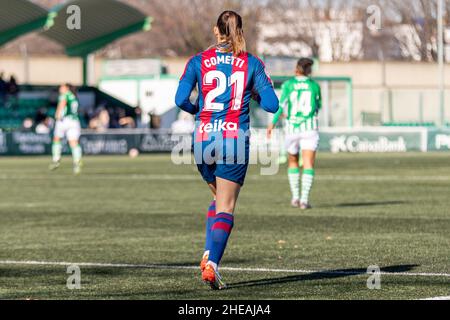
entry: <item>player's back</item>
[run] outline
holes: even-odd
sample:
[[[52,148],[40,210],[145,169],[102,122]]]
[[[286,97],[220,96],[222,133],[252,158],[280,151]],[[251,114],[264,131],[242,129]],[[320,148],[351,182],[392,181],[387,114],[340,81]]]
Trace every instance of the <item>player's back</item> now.
[[[287,117],[287,124],[286,129],[290,132],[294,132],[316,130],[318,129],[318,113],[321,107],[321,92],[319,84],[309,77],[301,76],[299,77],[295,77],[285,82],[282,87],[281,105]]]
[[[249,106],[252,95],[252,90],[259,91],[272,86],[272,82],[265,72],[264,65],[259,59],[247,52],[243,52],[238,56],[220,51],[216,48],[212,48],[192,57],[182,78],[198,84],[199,95],[198,100],[198,111],[196,115],[198,133],[205,134],[225,131],[227,136],[236,137],[237,130],[249,130]],[[188,79],[194,77],[196,79]]]
[[[288,118],[303,117],[301,118],[309,117],[320,109],[321,105],[321,94],[320,85],[315,81],[309,77],[295,77],[285,82],[282,86],[282,94],[281,103],[287,112]]]

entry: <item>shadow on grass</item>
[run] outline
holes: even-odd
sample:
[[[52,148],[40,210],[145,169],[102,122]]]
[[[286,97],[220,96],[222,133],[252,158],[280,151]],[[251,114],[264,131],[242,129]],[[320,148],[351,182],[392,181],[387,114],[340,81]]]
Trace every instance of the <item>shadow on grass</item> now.
[[[329,206],[332,207],[346,208],[349,207],[371,207],[375,206],[394,205],[401,205],[409,203],[410,202],[404,201],[380,201],[378,202],[370,202],[350,203],[344,203],[338,204],[334,206]]]
[[[80,268],[83,272],[89,275],[121,276],[130,272],[130,270],[155,270],[165,272],[168,270],[175,272],[179,269],[183,269],[195,271],[198,266],[198,272],[200,272],[200,260],[196,261],[171,262],[163,263],[136,263],[135,265],[131,264],[128,266],[115,267],[114,264],[110,266],[108,265],[103,266],[93,265],[81,265]],[[15,265],[0,265],[0,278],[19,278],[41,276],[57,276],[66,275],[67,268],[69,265],[24,265],[19,264]],[[226,264],[244,264],[250,262],[246,259],[227,259]]]
[[[367,269],[359,268],[361,269],[346,269],[328,270],[307,274],[297,275],[284,277],[263,279],[243,282],[227,284],[229,289],[245,287],[268,286],[266,285],[280,284],[303,281],[316,280],[329,279],[340,278],[358,275],[370,275],[367,273]],[[406,272],[412,270],[420,265],[397,265],[395,266],[390,266],[381,268],[381,272],[393,273]]]

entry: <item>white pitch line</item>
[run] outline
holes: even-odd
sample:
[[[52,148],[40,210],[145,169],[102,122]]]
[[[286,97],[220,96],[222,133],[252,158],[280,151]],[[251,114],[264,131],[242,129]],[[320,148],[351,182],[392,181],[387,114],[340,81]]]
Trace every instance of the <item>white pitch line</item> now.
[[[421,299],[422,300],[440,300],[438,301],[450,300],[450,296],[444,296],[440,297],[436,297]]]
[[[66,266],[75,265],[81,267],[117,268],[134,268],[167,270],[165,269],[174,270],[196,270],[200,268],[197,266],[192,266],[148,264],[116,264],[112,263],[74,262],[37,261],[24,261],[4,260],[0,260],[0,265],[25,265],[48,266]],[[346,275],[361,275],[366,274],[365,272],[351,271],[315,270],[293,269],[281,269],[259,268],[220,267],[223,270],[233,272],[277,273],[287,273],[310,274]],[[450,273],[421,273],[399,272],[380,272],[380,275],[407,276],[416,277],[450,277]]]

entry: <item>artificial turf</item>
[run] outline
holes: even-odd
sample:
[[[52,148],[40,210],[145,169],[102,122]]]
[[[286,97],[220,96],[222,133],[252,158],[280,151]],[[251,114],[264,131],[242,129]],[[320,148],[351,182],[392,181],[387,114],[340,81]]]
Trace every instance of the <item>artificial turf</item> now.
[[[450,159],[448,154],[431,153],[427,154],[410,153],[406,154],[340,154],[320,154],[317,163],[317,178],[312,194],[313,210],[304,212],[289,207],[290,197],[285,166],[274,176],[261,176],[259,166],[251,166],[239,200],[234,228],[222,265],[246,270],[223,270],[223,276],[230,286],[229,290],[214,292],[201,283],[199,270],[175,268],[197,266],[203,251],[205,217],[211,195],[193,165],[173,165],[169,155],[140,156],[136,159],[125,157],[86,157],[82,176],[73,177],[68,157],[58,172],[47,171],[48,158],[0,158],[0,298],[5,299],[415,299],[450,295]],[[69,290],[66,286],[68,275],[64,265],[26,265],[23,261],[150,265],[153,267],[81,266],[81,290]],[[378,265],[384,272],[438,273],[443,275],[381,275],[381,290],[369,290],[366,285],[369,275],[365,272],[370,265]],[[300,270],[286,273],[281,270]]]

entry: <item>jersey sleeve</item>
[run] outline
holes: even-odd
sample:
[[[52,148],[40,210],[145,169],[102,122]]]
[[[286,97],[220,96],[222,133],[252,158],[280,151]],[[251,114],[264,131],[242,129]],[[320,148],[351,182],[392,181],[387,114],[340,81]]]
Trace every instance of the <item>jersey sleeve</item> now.
[[[256,64],[254,76],[254,89],[259,93],[263,92],[265,90],[269,89],[273,89],[273,86],[272,81],[266,71],[264,63],[260,60],[256,58],[255,57]]]
[[[197,81],[195,67],[195,57],[192,57],[188,62],[186,66],[183,74],[180,79],[180,83],[184,83],[188,84],[192,86],[192,88],[196,85]]]
[[[319,84],[316,84],[317,89],[316,100],[318,110],[320,110],[322,107],[322,99],[321,88]]]
[[[185,70],[180,80],[178,89],[176,94],[175,101],[176,105],[183,110],[189,113],[194,114],[198,113],[197,107],[190,102],[190,96],[194,88],[197,83],[197,80],[195,68],[195,56],[189,60],[186,66]]]
[[[288,82],[284,82],[282,86],[282,92],[280,100],[280,104],[282,107],[286,107],[284,106],[287,105],[290,93],[289,91],[289,87]]]
[[[66,94],[60,94],[58,98],[58,102],[60,103],[61,102],[65,102],[63,101],[67,102],[68,100],[68,95]]]

